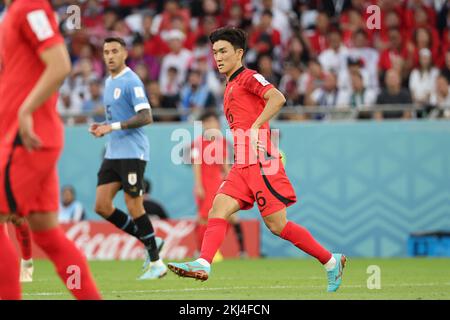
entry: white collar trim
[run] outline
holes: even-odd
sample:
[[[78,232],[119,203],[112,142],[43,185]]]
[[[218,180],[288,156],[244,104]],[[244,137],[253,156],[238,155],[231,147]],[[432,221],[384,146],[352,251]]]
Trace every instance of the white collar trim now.
[[[120,73],[113,77],[111,76],[112,79],[116,79],[120,77],[126,73],[126,72],[130,71],[130,68],[129,67],[125,67]]]

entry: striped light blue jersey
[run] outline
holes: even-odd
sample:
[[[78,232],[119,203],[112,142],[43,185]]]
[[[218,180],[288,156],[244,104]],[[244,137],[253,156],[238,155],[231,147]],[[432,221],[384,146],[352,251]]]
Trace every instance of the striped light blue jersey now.
[[[128,120],[141,110],[146,109],[150,109],[150,105],[146,96],[143,84],[139,78],[130,68],[126,67],[125,69],[113,78],[111,76],[106,79],[103,100],[105,107],[106,120],[108,124],[116,122]],[[106,150],[105,159],[137,159],[149,161],[149,143],[142,127],[139,128],[113,131],[109,135],[109,139],[106,145]]]

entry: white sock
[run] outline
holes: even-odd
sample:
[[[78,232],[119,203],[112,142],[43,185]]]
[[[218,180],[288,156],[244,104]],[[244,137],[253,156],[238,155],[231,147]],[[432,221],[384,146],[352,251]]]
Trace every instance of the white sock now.
[[[326,271],[330,271],[334,269],[336,266],[336,260],[333,255],[325,265],[324,263],[324,266],[326,270]]]
[[[159,260],[152,262],[150,262],[150,266],[154,266],[153,265],[160,267],[165,265],[164,264],[162,260],[160,258]]]
[[[202,258],[198,258],[196,261],[202,265],[208,267],[210,267],[210,263],[204,259]]]
[[[26,260],[22,259],[21,261],[21,265],[26,267],[30,267],[33,266],[33,259],[31,258],[28,260]]]

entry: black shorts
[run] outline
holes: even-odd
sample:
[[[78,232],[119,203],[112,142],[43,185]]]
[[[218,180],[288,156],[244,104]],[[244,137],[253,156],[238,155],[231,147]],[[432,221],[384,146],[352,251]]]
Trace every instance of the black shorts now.
[[[126,193],[133,197],[142,196],[144,191],[144,174],[146,165],[146,161],[138,159],[104,159],[97,175],[98,177],[98,181],[97,186],[114,182],[119,182]]]

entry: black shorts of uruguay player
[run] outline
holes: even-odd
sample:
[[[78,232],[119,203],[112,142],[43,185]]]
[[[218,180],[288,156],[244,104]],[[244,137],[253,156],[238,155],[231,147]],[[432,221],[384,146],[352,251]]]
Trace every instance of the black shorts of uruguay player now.
[[[97,186],[107,184],[113,182],[121,182],[121,189],[123,188],[126,193],[133,197],[143,196],[144,187],[144,174],[146,165],[146,161],[138,159],[104,159],[97,175],[98,177],[98,181]]]

